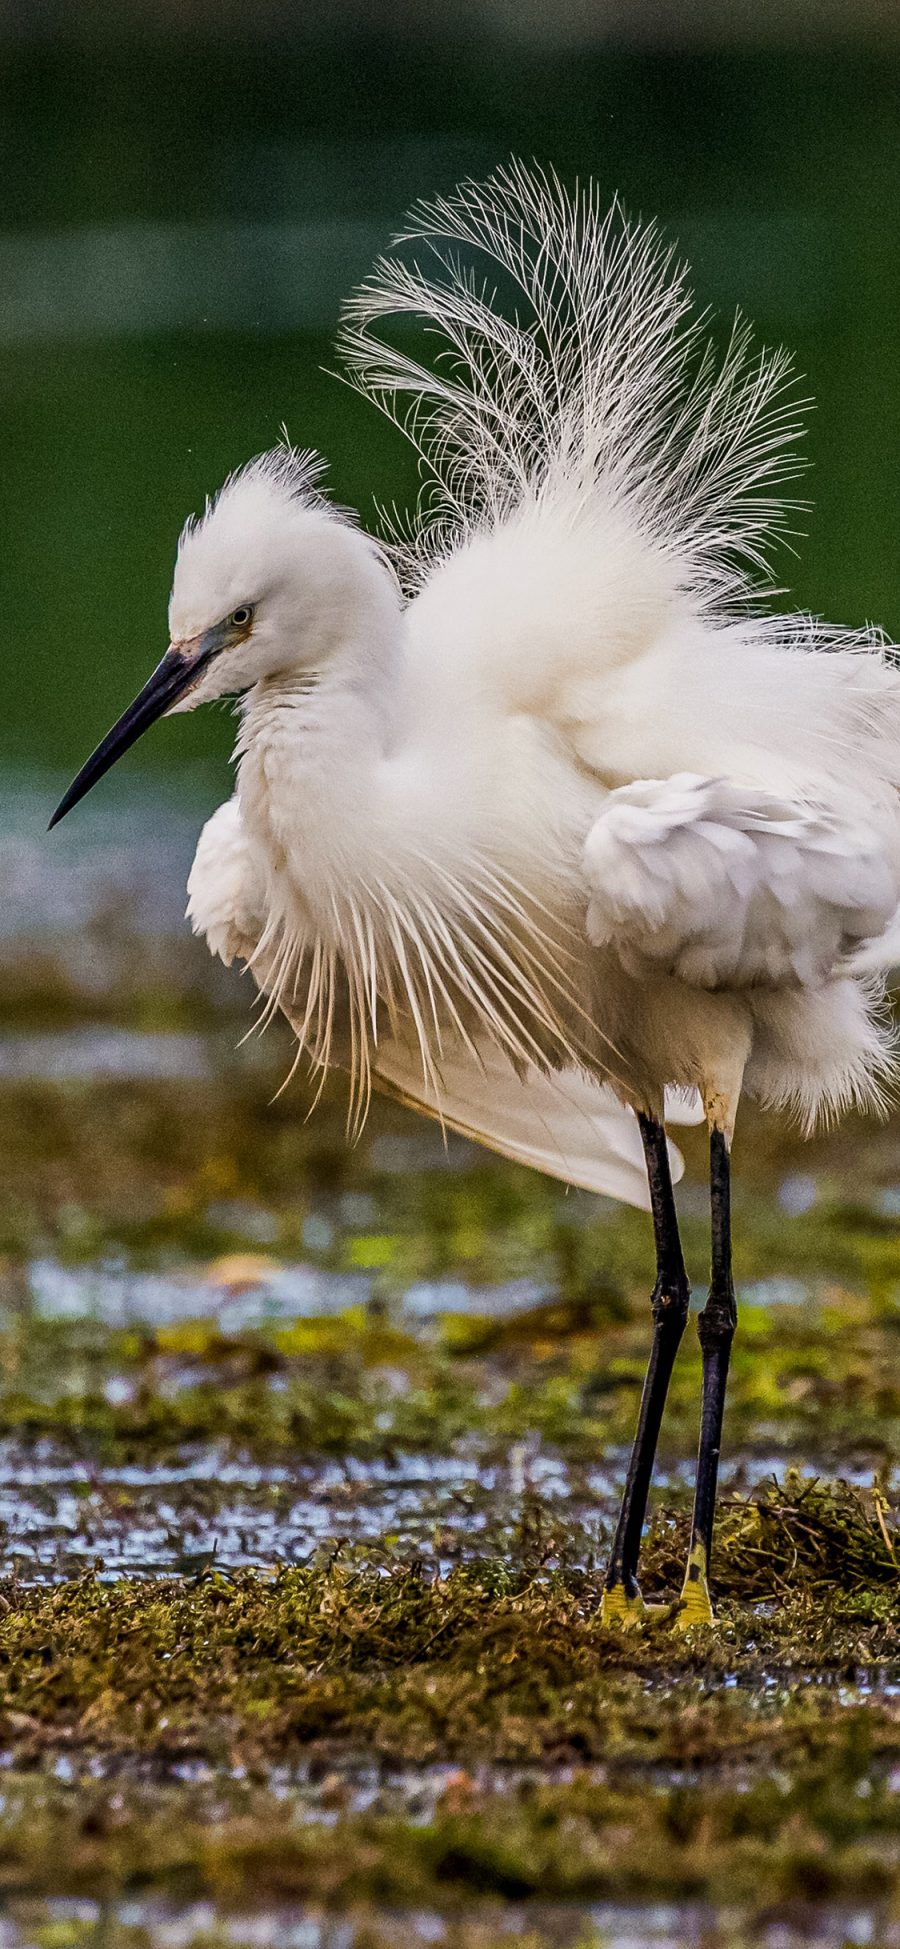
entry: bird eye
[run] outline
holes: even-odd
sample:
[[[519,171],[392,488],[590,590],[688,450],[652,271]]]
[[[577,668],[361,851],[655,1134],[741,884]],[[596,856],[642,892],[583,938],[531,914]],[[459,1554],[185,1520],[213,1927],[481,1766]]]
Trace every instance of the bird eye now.
[[[231,626],[240,629],[245,628],[252,619],[252,608],[248,605],[240,605],[231,615],[229,619]]]

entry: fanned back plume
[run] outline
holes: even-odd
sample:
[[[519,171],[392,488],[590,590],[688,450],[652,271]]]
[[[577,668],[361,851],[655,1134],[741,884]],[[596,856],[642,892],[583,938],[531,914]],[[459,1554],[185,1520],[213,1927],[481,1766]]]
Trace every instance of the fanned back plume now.
[[[466,182],[450,196],[416,205],[391,254],[382,258],[345,310],[340,345],[353,383],[399,424],[418,449],[427,479],[414,533],[393,535],[401,574],[412,589],[420,585],[434,559],[485,525],[492,526],[527,500],[591,504],[599,495],[675,561],[697,597],[719,610],[749,598],[755,574],[767,574],[769,547],[795,505],[774,492],[803,466],[796,450],[801,411],[787,354],[755,348],[750,327],[738,316],[724,351],[717,352],[675,256],[653,226],[629,222],[617,204],[604,211],[594,184],[568,192],[553,175],[514,162],[482,183]],[[433,365],[382,336],[388,320],[417,319],[439,343]]]

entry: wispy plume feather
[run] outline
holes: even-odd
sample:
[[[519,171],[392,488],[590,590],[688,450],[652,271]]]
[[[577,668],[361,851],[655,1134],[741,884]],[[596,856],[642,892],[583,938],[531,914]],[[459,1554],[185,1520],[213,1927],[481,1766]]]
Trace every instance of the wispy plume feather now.
[[[551,174],[514,162],[482,183],[466,182],[450,196],[417,204],[395,244],[345,308],[340,346],[352,382],[402,428],[419,452],[426,484],[412,529],[393,523],[393,544],[407,584],[421,585],[435,556],[460,544],[473,530],[500,521],[527,500],[604,496],[681,565],[697,596],[714,608],[752,597],[756,580],[768,576],[771,547],[798,505],[777,493],[804,465],[796,450],[803,411],[788,354],[756,347],[749,326],[738,316],[723,352],[710,339],[708,314],[697,312],[684,268],[653,226],[628,221],[617,203],[605,210],[593,184],[569,191]],[[386,322],[418,321],[437,347],[429,364],[383,335]]]

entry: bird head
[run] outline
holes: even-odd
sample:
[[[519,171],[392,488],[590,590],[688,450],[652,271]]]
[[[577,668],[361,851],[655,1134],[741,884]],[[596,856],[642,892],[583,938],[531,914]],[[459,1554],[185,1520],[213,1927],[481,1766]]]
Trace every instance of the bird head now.
[[[315,456],[284,447],[262,456],[231,477],[201,517],[187,522],[180,539],[169,609],[170,645],[146,684],[83,766],[54,813],[51,826],[59,821],[159,717],[190,710],[205,702],[239,694],[261,683],[298,674],[314,682],[340,647],[362,629],[374,648],[386,609],[396,614],[397,592],[377,546],[317,489],[322,467]]]

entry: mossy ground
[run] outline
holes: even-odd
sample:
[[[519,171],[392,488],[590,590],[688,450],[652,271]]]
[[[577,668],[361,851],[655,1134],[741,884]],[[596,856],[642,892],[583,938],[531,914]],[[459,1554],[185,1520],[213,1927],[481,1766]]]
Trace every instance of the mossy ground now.
[[[554,1899],[686,1897],[753,1903],[763,1872],[771,1899],[900,1896],[900,1724],[894,1679],[900,1659],[900,1581],[891,1531],[859,1495],[811,1486],[727,1514],[720,1538],[720,1632],[674,1639],[664,1626],[633,1639],[598,1626],[599,1578],[489,1562],[430,1580],[417,1567],[353,1569],[337,1559],[308,1570],[106,1585],[91,1577],[49,1590],[5,1589],[0,1624],[0,1735],[16,1754],[16,1779],[6,1798],[0,1881],[7,1890],[117,1896],[134,1886],[178,1886],[180,1894],[453,1905],[476,1893]],[[687,1530],[659,1518],[647,1543],[647,1575],[670,1589]],[[382,1806],[360,1810],[359,1774],[382,1781]],[[283,1786],[292,1775],[303,1785],[304,1821]],[[201,1779],[188,1791],[172,1783],[189,1762]],[[60,1790],[51,1762],[64,1754],[69,1788]]]
[[[879,1510],[851,1492],[798,1487],[727,1515],[720,1534],[720,1632],[676,1639],[663,1627],[633,1639],[598,1627],[598,1577],[485,1562],[430,1580],[417,1567],[353,1569],[336,1560],[309,1570],[106,1586],[92,1577],[47,1591],[5,1589],[0,1623],[0,1736],[15,1755],[0,1831],[0,1887],[9,1895],[69,1894],[110,1902],[138,1888],[233,1905],[270,1901],[440,1909],[459,1916],[473,1899],[557,1902],[692,1900],[756,1913],[762,1905],[875,1902],[887,1913],[900,1901],[900,1717],[896,1699],[900,1622],[894,1539]],[[647,1544],[648,1576],[668,1585],[686,1539],[685,1524],[658,1519]]]
[[[741,1307],[730,1394],[716,1564],[718,1634],[604,1633],[597,1619],[603,1560],[646,1358],[651,1256],[646,1218],[563,1191],[439,1139],[387,1109],[359,1151],[344,1152],[339,1102],[304,1126],[295,1102],[268,1104],[270,1076],[257,1067],[195,1085],[7,1086],[2,1090],[3,1235],[0,1418],[9,1474],[47,1457],[84,1508],[83,1574],[38,1556],[21,1526],[1,1554],[20,1568],[0,1586],[0,1887],[23,1939],[56,1949],[102,1940],[133,1949],[159,1940],[155,1921],[121,1923],[121,1902],[213,1902],[216,1916],[183,1939],[214,1942],[232,1910],[349,1916],[354,1949],[418,1942],[416,1914],[437,1918],[452,1949],[495,1949],[501,1940],[582,1949],[601,1941],[603,1904],[697,1904],[696,1939],[737,1942],[766,1916],[835,1916],[860,1906],[883,1937],[900,1915],[900,1548],[893,1472],[900,1450],[900,1260],[891,1201],[900,1172],[897,1129],[772,1149],[750,1125],[738,1164],[736,1238]],[[206,1493],[210,1550],[181,1576],[107,1577],[103,1539],[126,1533],[158,1493],[178,1526],[177,1476],[210,1451],[248,1478],[271,1467],[312,1495],[323,1456],[347,1472],[348,1507],[380,1469],[385,1521],[357,1532],[338,1507],[292,1569],[248,1545],[256,1570],[217,1567],[215,1482]],[[647,1593],[676,1598],[686,1544],[700,1367],[692,1328],[677,1366],[643,1571]],[[698,1284],[707,1261],[701,1147],[689,1134],[684,1233]],[[390,1483],[453,1457],[465,1461],[465,1487],[393,1508]],[[299,1262],[341,1300],[333,1313],[292,1317],[277,1279]],[[83,1317],[51,1318],[37,1302],[36,1261],[64,1272]],[[157,1279],[172,1305],[154,1318],[141,1281]],[[47,1909],[61,1896],[100,1908]]]

